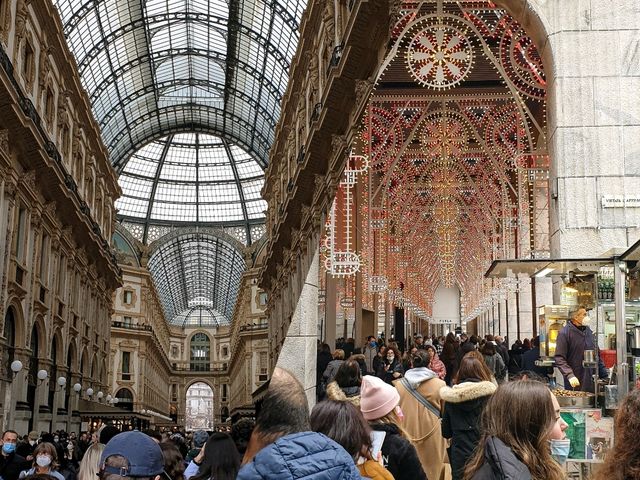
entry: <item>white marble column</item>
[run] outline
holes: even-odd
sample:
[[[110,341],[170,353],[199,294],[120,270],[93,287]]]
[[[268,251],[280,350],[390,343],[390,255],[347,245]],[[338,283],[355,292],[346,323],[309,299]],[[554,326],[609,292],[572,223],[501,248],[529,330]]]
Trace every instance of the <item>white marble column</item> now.
[[[319,254],[316,241],[315,247],[308,252],[312,257],[306,277],[285,339],[277,361],[277,367],[289,370],[302,384],[306,392],[310,408],[315,404],[316,370],[317,350],[316,346],[317,336],[318,310],[318,282]]]

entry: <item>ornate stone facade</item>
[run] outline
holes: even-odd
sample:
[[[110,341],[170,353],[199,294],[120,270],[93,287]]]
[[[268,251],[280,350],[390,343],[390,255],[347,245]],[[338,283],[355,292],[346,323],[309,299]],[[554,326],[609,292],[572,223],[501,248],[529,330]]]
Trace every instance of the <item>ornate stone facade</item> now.
[[[112,229],[115,199],[120,191],[82,87],[51,2],[32,2],[25,0],[10,0],[0,3],[0,180],[0,231],[7,233],[0,236],[0,308],[2,323],[0,352],[4,361],[0,381],[0,395],[4,400],[0,420],[5,428],[12,427],[22,434],[30,430],[50,430],[79,424],[77,397],[71,388],[75,383],[97,391],[106,388],[111,294],[120,283],[120,272],[107,240]],[[7,370],[11,360],[21,360],[23,367],[16,375]],[[72,135],[77,137],[77,151],[82,153],[73,158],[70,149]],[[36,375],[42,369],[48,377],[41,381]],[[87,167],[91,176],[80,175]]]

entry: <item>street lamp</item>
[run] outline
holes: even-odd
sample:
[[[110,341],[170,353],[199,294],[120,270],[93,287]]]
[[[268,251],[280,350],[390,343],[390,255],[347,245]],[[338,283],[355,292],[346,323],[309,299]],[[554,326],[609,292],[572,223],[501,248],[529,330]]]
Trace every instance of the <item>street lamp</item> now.
[[[22,370],[23,366],[22,362],[19,360],[15,360],[11,363],[10,367],[13,373],[16,374]]]
[[[64,388],[66,386],[67,380],[66,378],[61,376],[57,380],[57,384],[62,388]]]
[[[42,382],[46,379],[49,377],[47,376],[49,376],[47,371],[43,369],[42,369],[37,372],[37,377],[40,382]]]
[[[102,398],[103,398],[104,394],[102,391],[98,391],[97,394],[97,398],[99,402]]]
[[[107,394],[106,398],[106,402],[110,404],[112,403],[113,399],[113,397],[109,394]]]
[[[75,383],[73,386],[73,390],[78,394],[80,393],[82,389],[82,385],[79,383]]]
[[[114,404],[118,404],[119,403],[119,399],[117,398],[113,398],[113,402]]]
[[[87,388],[86,393],[87,397],[89,397],[89,398],[93,395],[94,391],[92,388]]]

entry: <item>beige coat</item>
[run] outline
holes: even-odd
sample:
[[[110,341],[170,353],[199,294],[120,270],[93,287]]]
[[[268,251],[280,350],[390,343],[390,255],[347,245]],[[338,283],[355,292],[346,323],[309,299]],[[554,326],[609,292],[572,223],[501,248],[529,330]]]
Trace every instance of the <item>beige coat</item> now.
[[[404,414],[404,420],[401,426],[407,433],[416,449],[426,475],[429,480],[452,480],[451,470],[446,450],[448,443],[442,436],[441,429],[441,421],[415,398],[404,386],[400,381],[393,382],[401,396],[399,404]],[[440,380],[435,373],[425,368],[407,370],[406,377],[413,385],[417,385],[416,389],[422,396],[442,413],[444,405],[439,393],[440,389],[446,385],[444,381]]]

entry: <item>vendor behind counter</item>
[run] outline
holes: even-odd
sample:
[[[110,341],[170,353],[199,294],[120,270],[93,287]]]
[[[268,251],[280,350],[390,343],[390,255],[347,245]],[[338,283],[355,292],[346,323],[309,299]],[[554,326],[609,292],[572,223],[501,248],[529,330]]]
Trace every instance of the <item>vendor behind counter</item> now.
[[[590,392],[594,392],[593,369],[583,368],[584,350],[595,350],[594,335],[589,326],[590,320],[585,307],[576,307],[570,314],[570,320],[562,329],[557,337],[555,355],[555,362],[565,380],[565,388]],[[598,356],[598,374],[600,378],[608,378],[607,371],[602,360]]]

